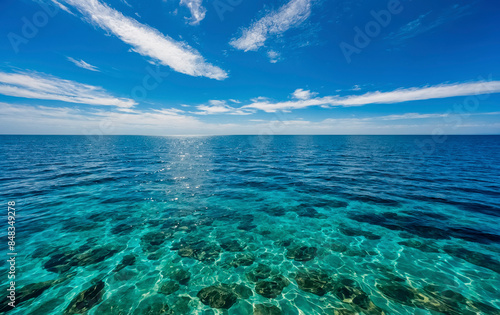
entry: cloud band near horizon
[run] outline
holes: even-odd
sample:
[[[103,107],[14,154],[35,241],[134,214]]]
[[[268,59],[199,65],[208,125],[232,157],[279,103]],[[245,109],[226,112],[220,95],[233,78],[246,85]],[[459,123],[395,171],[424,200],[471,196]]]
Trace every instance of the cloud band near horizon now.
[[[442,84],[434,86],[416,87],[396,90],[388,92],[369,92],[361,95],[335,96],[300,98],[296,100],[280,102],[272,102],[264,98],[260,98],[250,104],[244,106],[241,108],[256,109],[261,110],[266,112],[287,111],[295,109],[301,109],[313,106],[334,107],[347,107],[362,106],[372,104],[389,104],[423,100],[448,98],[454,97],[500,93],[500,81],[479,81],[477,82],[446,84]],[[294,95],[300,93],[300,95],[314,95],[312,92],[299,89],[294,92]]]

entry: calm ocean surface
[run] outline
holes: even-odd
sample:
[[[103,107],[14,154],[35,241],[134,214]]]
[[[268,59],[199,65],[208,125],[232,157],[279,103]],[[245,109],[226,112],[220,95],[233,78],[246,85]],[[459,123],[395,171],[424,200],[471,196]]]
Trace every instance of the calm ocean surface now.
[[[0,195],[4,206],[1,249],[3,254],[0,265],[5,299],[7,279],[7,201],[16,201],[16,308],[7,314],[276,314],[500,314],[500,136],[450,136],[442,144],[429,145],[430,136],[296,136],[146,137],[124,136],[94,138],[82,136],[0,136]],[[0,313],[10,310],[3,299]],[[421,150],[416,143],[429,143]]]

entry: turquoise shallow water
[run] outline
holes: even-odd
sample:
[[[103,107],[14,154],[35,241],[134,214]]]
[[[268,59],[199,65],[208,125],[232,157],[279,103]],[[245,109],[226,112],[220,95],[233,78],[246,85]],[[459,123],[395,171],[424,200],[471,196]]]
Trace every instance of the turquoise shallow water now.
[[[11,314],[406,314],[500,314],[500,136],[455,136],[422,151],[416,144],[431,138],[411,136],[140,137],[0,136],[0,192],[6,209],[7,201],[13,200],[17,203],[16,236],[17,263],[16,278],[18,307],[10,311],[2,301],[1,311]],[[1,247],[5,257],[0,264],[3,284],[7,283],[7,226],[4,222]]]

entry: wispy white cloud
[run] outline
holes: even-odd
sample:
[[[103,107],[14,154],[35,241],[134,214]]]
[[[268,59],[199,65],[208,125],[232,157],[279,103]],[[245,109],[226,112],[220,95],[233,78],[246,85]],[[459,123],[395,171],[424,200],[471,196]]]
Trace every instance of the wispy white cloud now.
[[[262,110],[268,112],[275,112],[281,110],[288,110],[305,108],[313,106],[322,106],[326,107],[341,106],[345,107],[360,106],[371,104],[388,104],[422,100],[437,99],[462,96],[488,94],[500,92],[500,81],[482,81],[478,82],[449,84],[444,84],[433,86],[418,87],[405,89],[400,89],[389,92],[371,92],[360,95],[338,96],[330,96],[310,98],[281,102],[272,102],[268,99],[262,98],[254,100],[253,103],[243,106],[243,108],[250,108]]]
[[[251,114],[255,111],[248,109],[244,110],[232,107],[228,105],[226,101],[216,100],[210,100],[208,104],[204,104],[196,106],[198,112],[192,112],[193,114],[202,115],[226,114],[235,115],[247,115]]]
[[[131,8],[132,8],[132,5],[130,4],[125,0],[121,0],[121,2],[125,4],[127,6]]]
[[[500,81],[483,81],[479,82],[475,82],[448,84],[442,84],[434,86],[417,87],[405,89],[400,89],[389,92],[372,92],[357,96],[358,95],[340,98],[338,105],[345,106],[361,106],[369,104],[387,104],[421,100],[436,99],[463,96],[496,93],[500,92]]]
[[[45,100],[53,100],[74,103],[93,105],[104,105],[128,108],[138,104],[131,99],[114,97],[100,87],[93,86],[59,78],[45,74],[33,72],[24,72],[12,73],[0,72],[0,94],[16,97]]]
[[[277,63],[280,59],[280,53],[276,51],[272,50],[269,50],[267,53],[267,55],[271,63]]]
[[[67,134],[86,135],[103,134],[107,135],[118,134],[159,135],[182,135],[205,134],[221,134],[238,131],[238,126],[234,124],[220,124],[214,123],[210,124],[202,122],[198,118],[182,114],[175,109],[146,110],[110,111],[90,109],[85,110],[63,107],[58,108],[42,106],[14,105],[0,102],[0,133],[29,134]],[[107,126],[104,130],[102,126]]]
[[[59,0],[53,0],[51,1],[61,9],[66,12],[72,15],[74,15],[74,13],[69,10],[69,8],[59,2],[57,1]]]
[[[123,14],[96,0],[63,0],[67,3],[75,7],[90,20],[103,29],[113,34],[119,38],[124,42],[132,46],[132,50],[142,55],[171,68],[175,71],[192,76],[201,76],[219,80],[227,78],[227,73],[220,68],[211,64],[207,63],[200,53],[185,43],[178,42],[147,25],[142,24],[132,18],[123,16]]]
[[[310,99],[316,95],[318,94],[314,92],[309,91],[311,90],[296,89],[292,94],[293,98],[301,100],[305,100]]]
[[[376,118],[380,120],[399,120],[418,119],[426,119],[443,118],[447,116],[447,114],[433,114],[435,113],[430,114],[410,113],[407,113],[403,114],[399,114],[389,115],[377,117]],[[372,119],[374,118],[369,118]]]
[[[396,114],[390,115],[369,117],[363,118],[355,118],[355,120],[362,121],[388,121],[405,120],[428,119],[436,119],[445,118],[454,114],[446,113],[428,113],[424,114],[420,113],[406,113],[402,114]],[[500,115],[500,112],[478,112],[474,113],[468,113],[467,116],[483,116]]]
[[[240,50],[249,51],[255,51],[264,45],[269,36],[282,34],[288,30],[301,24],[310,16],[311,12],[312,0],[291,0],[276,11],[271,12],[255,22],[249,27],[243,30],[241,36],[230,41],[230,45]]]
[[[392,33],[387,36],[388,39],[397,40],[401,41],[407,39],[414,37],[424,32],[425,29],[428,29],[428,27],[422,27],[423,21],[430,13],[429,11],[428,13],[420,15],[417,19],[411,21],[405,25],[401,27],[398,31]]]
[[[456,4],[447,8],[436,17],[432,12],[428,12],[411,21],[399,29],[399,30],[388,35],[387,38],[398,43],[435,29],[442,25],[460,18],[469,14],[470,14],[471,4],[463,5]]]
[[[92,71],[100,72],[100,70],[96,67],[92,65],[89,64],[83,60],[77,60],[71,57],[67,57],[68,60],[77,66],[81,68],[86,69]]]
[[[180,0],[180,5],[184,5],[185,6],[190,10],[191,14],[191,18],[188,19],[190,24],[193,25],[198,25],[205,17],[206,13],[206,9],[202,6],[202,1],[204,0]]]

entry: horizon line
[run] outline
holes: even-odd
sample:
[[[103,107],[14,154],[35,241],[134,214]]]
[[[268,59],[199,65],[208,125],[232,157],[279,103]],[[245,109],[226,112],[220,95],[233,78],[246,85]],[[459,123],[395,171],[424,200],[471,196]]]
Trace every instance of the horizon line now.
[[[262,137],[285,136],[436,136],[431,134],[277,134],[273,135],[245,134],[210,134],[188,135],[158,135],[136,134],[124,134],[102,135],[95,135],[73,134],[0,134],[0,136],[71,136],[94,137],[96,136],[101,137],[130,136],[151,137],[204,137],[227,136],[255,136]],[[500,136],[500,133],[496,134],[444,134],[438,136]]]

